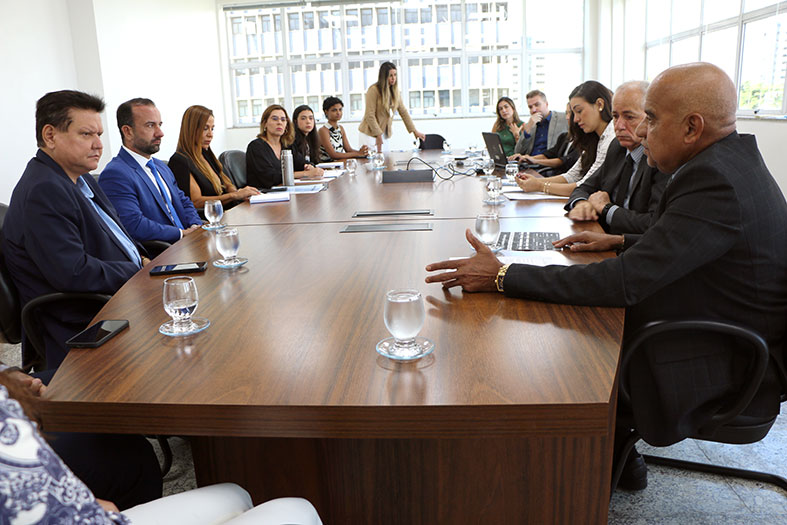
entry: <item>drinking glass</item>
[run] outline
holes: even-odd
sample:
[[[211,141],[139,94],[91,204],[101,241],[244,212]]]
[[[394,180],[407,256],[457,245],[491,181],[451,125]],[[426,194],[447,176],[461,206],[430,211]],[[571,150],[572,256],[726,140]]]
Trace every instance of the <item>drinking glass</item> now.
[[[345,160],[345,168],[350,176],[352,177],[356,175],[356,172],[358,164],[357,160],[353,158],[352,158]]]
[[[495,167],[495,163],[493,159],[489,157],[484,157],[482,160],[482,169],[486,176],[491,176],[494,171]]]
[[[226,228],[215,233],[216,248],[224,259],[214,260],[214,265],[221,268],[231,268],[244,265],[249,259],[237,257],[240,242],[237,228]]]
[[[223,216],[223,207],[221,201],[217,200],[207,200],[204,205],[204,214],[209,223],[210,224],[203,226],[207,229],[212,230],[223,228],[225,226],[220,222]]]
[[[192,277],[184,276],[167,278],[163,284],[163,305],[166,312],[173,319],[162,324],[159,329],[162,334],[172,336],[189,335],[204,330],[210,323],[207,319],[192,317],[198,306],[198,294],[196,284]]]
[[[433,342],[418,335],[425,321],[425,314],[423,297],[421,293],[413,289],[398,289],[386,292],[384,311],[384,322],[387,329],[393,337],[382,340],[377,345],[377,352],[387,357],[398,360],[411,360],[420,358],[430,353],[434,348]]]
[[[488,204],[498,204],[503,202],[505,200],[501,197],[502,189],[502,181],[499,177],[490,176],[486,181],[486,190],[488,198],[483,201]]]
[[[510,162],[506,164],[505,173],[506,179],[510,182],[514,182],[519,171],[518,163],[514,162]]]
[[[385,158],[382,152],[378,152],[373,155],[372,160],[374,165],[374,169],[378,170],[382,169],[385,162]]]
[[[477,236],[482,243],[488,246],[495,251],[494,247],[497,242],[498,236],[500,232],[500,225],[499,218],[497,213],[491,213],[487,214],[480,214],[476,217],[475,226],[475,231]]]

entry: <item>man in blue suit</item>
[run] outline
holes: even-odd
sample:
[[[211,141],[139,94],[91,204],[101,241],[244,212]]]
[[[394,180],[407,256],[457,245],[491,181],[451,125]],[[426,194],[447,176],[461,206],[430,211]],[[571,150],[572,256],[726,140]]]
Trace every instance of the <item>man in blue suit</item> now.
[[[178,187],[173,174],[164,162],[151,156],[159,151],[162,136],[160,112],[150,99],[135,98],[120,105],[117,111],[117,121],[123,142],[120,153],[106,166],[99,179],[99,183],[116,209],[123,224],[136,241],[158,240],[173,243],[197,229],[202,223],[191,201]]]

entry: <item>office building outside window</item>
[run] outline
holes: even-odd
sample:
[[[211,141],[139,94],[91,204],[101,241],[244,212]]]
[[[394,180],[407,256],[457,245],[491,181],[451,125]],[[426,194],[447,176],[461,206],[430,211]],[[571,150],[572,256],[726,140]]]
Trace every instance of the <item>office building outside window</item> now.
[[[494,114],[497,98],[510,95],[524,109],[524,94],[535,87],[550,94],[550,100],[562,100],[583,78],[584,0],[493,1],[453,0],[437,1],[403,0],[374,2],[307,3],[303,6],[264,4],[257,6],[228,6],[224,10],[234,126],[257,125],[264,107],[277,102],[290,110],[300,104],[309,104],[318,118],[322,117],[321,104],[327,96],[339,96],[345,103],[345,120],[358,120],[363,116],[366,89],[376,82],[380,63],[392,60],[398,67],[400,89],[411,115],[422,119]],[[542,25],[554,15],[566,25],[549,33]],[[564,38],[568,27],[572,37]]]

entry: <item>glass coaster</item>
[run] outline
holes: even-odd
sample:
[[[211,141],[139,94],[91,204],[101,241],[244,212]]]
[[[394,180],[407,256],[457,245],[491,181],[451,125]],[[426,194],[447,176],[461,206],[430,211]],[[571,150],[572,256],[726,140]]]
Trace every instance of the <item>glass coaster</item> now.
[[[159,328],[159,332],[168,336],[185,336],[198,333],[206,329],[210,325],[210,321],[208,319],[197,317],[192,317],[192,326],[189,330],[183,331],[174,331],[173,326],[175,322],[171,320],[162,324]]]
[[[487,204],[495,205],[504,203],[507,199],[503,197],[498,197],[494,199],[490,198],[488,198],[483,200],[484,203]]]
[[[226,225],[222,223],[218,223],[220,224],[213,226],[209,224],[203,224],[202,227],[205,230],[209,231],[213,231],[222,229],[226,227]]]
[[[230,262],[224,259],[221,259],[213,261],[213,265],[218,268],[226,269],[230,269],[239,267],[247,263],[248,259],[244,257],[236,257],[234,262]]]
[[[415,338],[414,343],[408,347],[398,348],[395,347],[395,340],[393,337],[384,339],[376,344],[376,350],[380,355],[394,360],[403,361],[409,361],[418,359],[428,355],[434,350],[435,344],[430,340],[420,336]]]

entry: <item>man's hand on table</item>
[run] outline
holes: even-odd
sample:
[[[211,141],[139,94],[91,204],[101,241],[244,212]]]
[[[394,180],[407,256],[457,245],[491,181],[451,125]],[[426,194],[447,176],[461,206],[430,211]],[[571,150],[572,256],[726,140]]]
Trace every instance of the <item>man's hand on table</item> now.
[[[552,243],[557,248],[567,248],[574,252],[589,251],[612,251],[622,247],[624,243],[624,239],[623,235],[614,235],[595,232],[585,231],[564,238]]]
[[[605,206],[611,202],[608,193],[604,191],[597,191],[589,196],[588,201],[592,206],[596,212],[600,214],[603,210]]]
[[[497,274],[502,264],[488,247],[479,240],[467,229],[466,238],[476,251],[476,255],[464,259],[443,261],[427,265],[426,270],[430,272],[441,270],[454,270],[427,276],[425,280],[428,283],[442,283],[443,288],[449,288],[460,285],[465,292],[497,291],[496,282]]]
[[[598,219],[597,213],[592,205],[586,200],[580,200],[569,212],[568,217],[575,221],[592,221]]]

